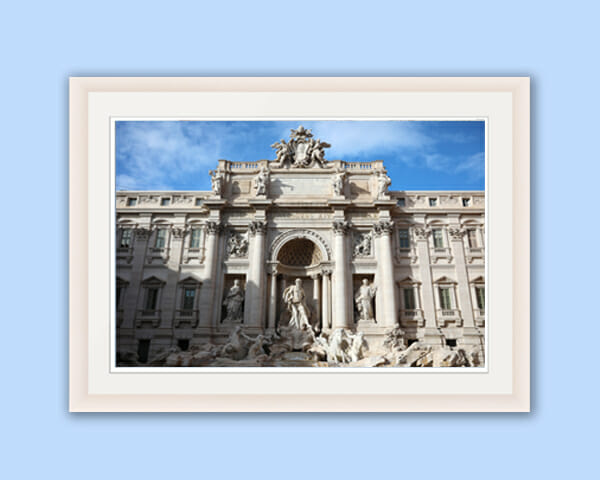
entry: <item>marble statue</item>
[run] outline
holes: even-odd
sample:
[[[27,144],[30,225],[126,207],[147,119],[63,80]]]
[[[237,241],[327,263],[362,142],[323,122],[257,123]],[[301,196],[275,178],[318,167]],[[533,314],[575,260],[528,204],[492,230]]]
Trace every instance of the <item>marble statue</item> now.
[[[291,152],[290,145],[286,143],[285,139],[281,139],[280,142],[277,142],[271,145],[271,148],[276,148],[276,158],[272,165],[275,168],[283,167],[285,162],[291,159]]]
[[[334,195],[338,196],[342,196],[344,188],[345,172],[341,171],[335,174],[333,178],[333,185]]]
[[[377,198],[383,198],[387,197],[388,188],[391,184],[391,180],[389,176],[384,172],[380,172],[377,179],[378,192]]]
[[[223,302],[227,312],[224,321],[229,321],[233,322],[242,321],[243,317],[244,289],[240,285],[240,280],[235,278],[233,286],[229,290]]]
[[[267,193],[269,182],[269,173],[267,168],[263,166],[256,177],[254,179],[254,186],[256,190],[256,196],[263,196],[267,195]]]
[[[348,354],[352,362],[357,362],[363,358],[367,349],[367,344],[362,331],[350,336],[351,342],[348,350]]]
[[[344,329],[341,328],[334,331],[329,341],[327,356],[327,361],[331,363],[348,363],[350,360],[350,355],[346,352],[350,345],[348,336]]]
[[[226,343],[222,348],[219,356],[228,357],[237,360],[242,360],[247,356],[249,348],[249,344],[253,343],[253,339],[244,334],[240,325],[237,325],[230,335]]]
[[[369,256],[371,253],[372,238],[371,233],[363,233],[363,234],[355,236],[355,241],[354,245],[353,254],[356,257],[360,257]]]
[[[330,148],[331,144],[323,142],[319,139],[315,141],[311,141],[310,148],[310,165],[312,166],[317,165],[323,167],[326,161],[324,157],[325,153],[324,148]]]
[[[264,360],[268,358],[267,352],[265,350],[265,346],[271,345],[269,344],[271,343],[264,335],[260,334],[254,339],[248,350],[247,358],[257,360]]]
[[[368,321],[374,321],[374,315],[372,301],[376,293],[377,287],[370,285],[368,279],[362,279],[362,284],[355,294],[355,302],[357,310],[359,314],[359,320]]]
[[[286,304],[291,316],[289,323],[289,325],[299,329],[310,328],[309,317],[309,310],[306,304],[306,296],[303,288],[301,279],[297,278],[294,284],[287,287],[283,293],[283,300]]]
[[[246,235],[233,232],[231,232],[227,242],[227,255],[230,257],[246,257],[248,252],[248,240]]]
[[[213,193],[217,196],[221,196],[222,192],[223,182],[223,177],[222,173],[217,171],[218,170],[211,170],[209,172],[211,176],[211,186]]]

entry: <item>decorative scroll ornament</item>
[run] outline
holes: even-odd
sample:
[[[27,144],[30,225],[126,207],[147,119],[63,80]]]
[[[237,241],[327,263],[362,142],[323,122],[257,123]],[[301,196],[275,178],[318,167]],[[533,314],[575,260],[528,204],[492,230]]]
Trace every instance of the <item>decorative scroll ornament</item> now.
[[[276,149],[276,159],[271,163],[271,167],[276,168],[299,168],[326,167],[325,153],[324,148],[331,148],[331,145],[318,139],[314,139],[310,129],[305,129],[301,124],[296,130],[292,129],[289,142],[287,142],[283,139],[271,145],[271,148]]]
[[[430,230],[426,228],[418,227],[414,229],[414,233],[418,241],[419,240],[426,240],[430,234]]]
[[[348,223],[345,221],[335,221],[334,220],[333,225],[334,234],[339,235],[343,235],[347,233],[349,226],[348,228]]]
[[[461,240],[465,233],[465,230],[464,230],[460,228],[450,228],[449,227],[448,232],[452,240]]]
[[[218,234],[223,230],[223,226],[219,222],[211,221],[206,221],[206,226],[208,233],[214,235]]]
[[[260,221],[251,221],[248,227],[250,232],[250,236],[254,236],[258,233],[263,234],[265,234],[267,229],[267,225],[266,222]]]
[[[385,220],[381,220],[375,224],[374,227],[374,232],[377,237],[381,236],[382,235],[391,235],[391,234],[393,230],[393,222],[391,221]]]

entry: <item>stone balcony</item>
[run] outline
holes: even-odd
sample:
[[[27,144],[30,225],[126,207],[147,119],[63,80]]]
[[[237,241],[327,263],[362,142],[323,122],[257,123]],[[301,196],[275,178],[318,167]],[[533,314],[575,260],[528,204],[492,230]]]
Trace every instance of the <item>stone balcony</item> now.
[[[418,327],[424,327],[424,317],[422,309],[402,309],[400,312],[400,317],[403,325],[406,326],[415,325]]]
[[[442,327],[446,327],[450,323],[454,323],[458,327],[462,326],[463,321],[462,320],[461,313],[459,309],[438,309],[436,312],[438,326]]]
[[[136,328],[140,328],[146,326],[150,326],[154,328],[158,328],[161,323],[161,310],[138,309],[136,312]]]
[[[179,328],[184,325],[188,325],[192,328],[197,328],[199,321],[199,310],[177,309],[175,313],[174,324],[174,328]]]

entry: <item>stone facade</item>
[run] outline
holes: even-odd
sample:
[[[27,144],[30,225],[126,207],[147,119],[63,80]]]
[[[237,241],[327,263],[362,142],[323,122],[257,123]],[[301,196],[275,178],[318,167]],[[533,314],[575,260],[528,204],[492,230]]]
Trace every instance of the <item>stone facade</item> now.
[[[485,262],[484,192],[465,191],[388,191],[389,181],[382,161],[347,163],[340,160],[326,161],[323,149],[329,147],[300,127],[288,142],[274,144],[277,159],[243,163],[221,160],[212,172],[212,191],[141,192],[119,191],[116,195],[116,273],[117,347],[120,365],[142,364],[191,350],[201,352],[207,344],[223,350],[231,344],[233,331],[261,356],[270,351],[260,342],[270,342],[288,326],[291,311],[284,302],[284,290],[300,278],[312,332],[332,343],[336,330],[366,341],[372,351],[384,352],[397,339],[397,351],[443,349],[447,352],[478,349],[480,364],[484,342],[485,310]]]

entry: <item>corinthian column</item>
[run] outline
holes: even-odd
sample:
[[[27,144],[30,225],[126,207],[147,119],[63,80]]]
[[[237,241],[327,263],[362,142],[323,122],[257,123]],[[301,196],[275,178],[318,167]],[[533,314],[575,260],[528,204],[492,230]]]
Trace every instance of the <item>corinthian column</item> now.
[[[393,222],[388,220],[381,220],[373,226],[376,239],[376,254],[379,276],[378,289],[383,301],[383,315],[378,315],[376,321],[382,326],[391,327],[395,327],[399,321],[397,321],[398,311],[396,305],[396,296],[393,267],[391,237],[393,226]]]
[[[321,294],[322,301],[322,330],[329,330],[331,327],[331,307],[330,284],[330,277],[332,272],[330,268],[322,268],[322,296]]]
[[[460,314],[463,320],[463,336],[460,343],[473,344],[480,344],[479,332],[475,326],[475,321],[473,311],[473,307],[470,292],[470,288],[465,258],[463,237],[465,233],[464,229],[456,228],[450,228],[449,233],[452,249],[455,259],[456,271],[458,286],[458,302],[460,306]]]
[[[277,293],[277,264],[271,265],[269,302],[269,306],[268,321],[267,328],[271,331],[275,330],[276,323]]]
[[[264,327],[264,319],[265,307],[264,309],[265,288],[264,284],[265,272],[264,247],[265,243],[266,223],[262,221],[252,221],[249,226],[250,240],[249,266],[246,287],[246,303],[244,315],[244,324],[249,328],[254,328],[258,329]]]
[[[336,221],[333,223],[334,235],[334,269],[333,280],[334,286],[333,323],[332,328],[349,328],[351,324],[350,320],[348,305],[347,263],[345,246],[346,240],[345,235],[349,229],[346,221]]]
[[[207,235],[206,244],[205,265],[201,299],[200,305],[201,305],[199,329],[211,329],[215,308],[215,288],[217,280],[217,273],[218,245],[219,235],[223,229],[222,225],[217,221],[208,221],[206,224]]]
[[[423,306],[422,306],[425,319],[425,327],[423,331],[422,340],[425,344],[440,345],[442,342],[442,337],[437,328],[434,291],[433,281],[431,272],[428,239],[430,232],[428,228],[414,228],[414,232],[417,245],[417,252],[420,275],[422,283]]]

